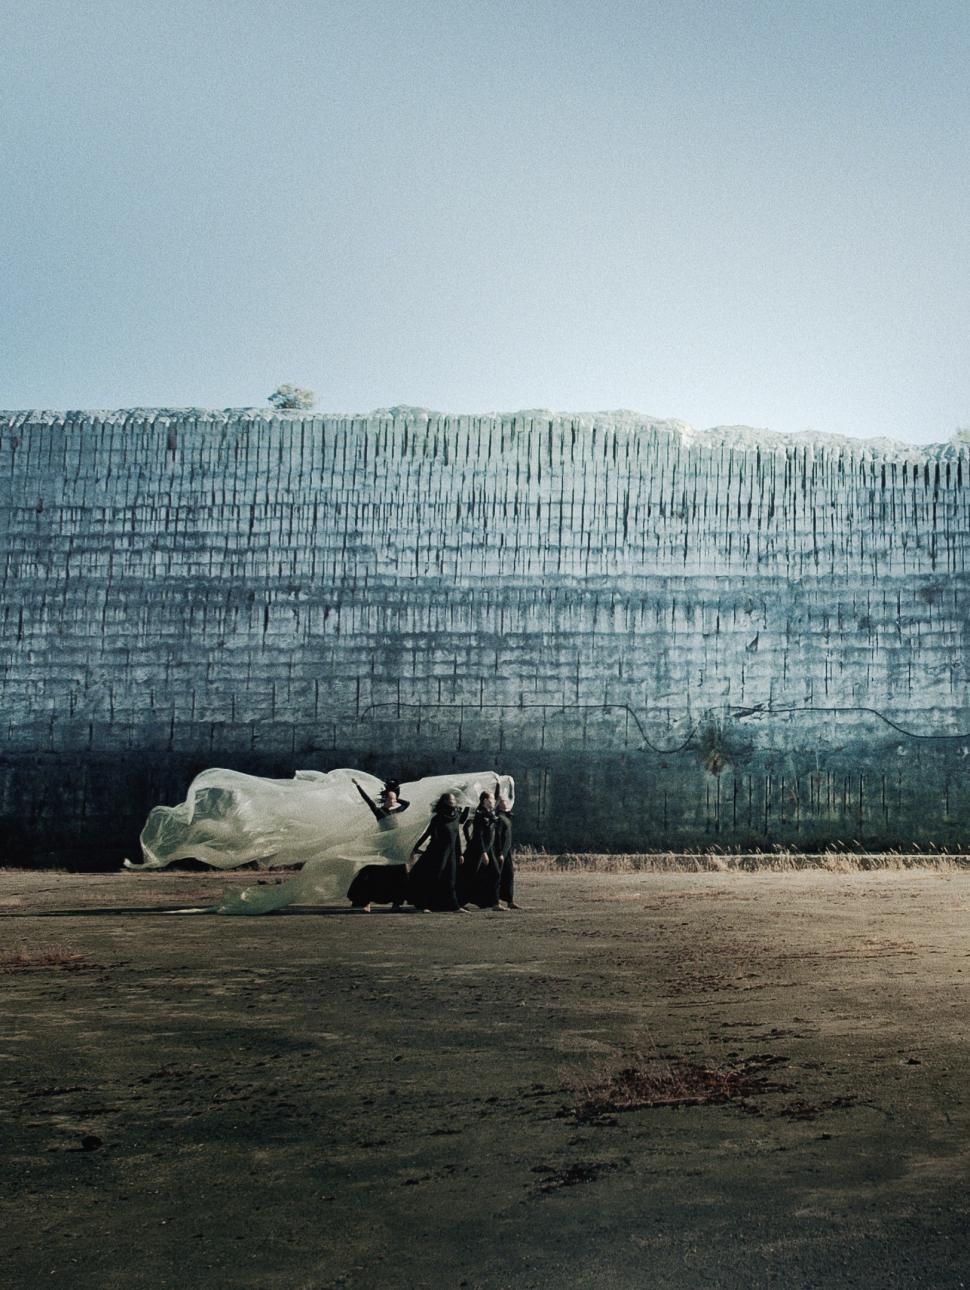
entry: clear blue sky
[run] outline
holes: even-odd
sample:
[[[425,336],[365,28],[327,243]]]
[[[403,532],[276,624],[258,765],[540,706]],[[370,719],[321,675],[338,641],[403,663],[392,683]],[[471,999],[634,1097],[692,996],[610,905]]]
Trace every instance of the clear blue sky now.
[[[0,407],[258,405],[281,380],[313,387],[323,410],[361,411],[402,401],[452,411],[630,408],[705,425],[736,423],[932,441],[970,423],[970,5],[966,0],[662,0],[0,0]]]

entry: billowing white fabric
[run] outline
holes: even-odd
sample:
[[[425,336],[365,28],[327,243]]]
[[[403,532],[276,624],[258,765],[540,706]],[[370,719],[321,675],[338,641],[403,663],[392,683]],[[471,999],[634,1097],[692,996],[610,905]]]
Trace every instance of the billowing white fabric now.
[[[430,821],[433,805],[443,793],[453,792],[460,806],[474,807],[485,789],[514,799],[514,780],[491,771],[459,772],[401,784],[399,797],[409,803],[408,809],[377,820],[354,786],[355,779],[376,803],[383,782],[369,774],[345,768],[328,772],[296,771],[293,780],[266,779],[223,769],[210,769],[197,776],[190,785],[184,802],[174,807],[157,806],[150,813],[141,835],[143,864],[124,863],[130,869],[160,869],[180,859],[192,858],[226,870],[254,861],[262,868],[303,865],[299,874],[282,884],[256,886],[225,894],[219,908],[224,913],[259,914],[291,904],[319,904],[342,900],[355,874],[364,864],[404,864]]]

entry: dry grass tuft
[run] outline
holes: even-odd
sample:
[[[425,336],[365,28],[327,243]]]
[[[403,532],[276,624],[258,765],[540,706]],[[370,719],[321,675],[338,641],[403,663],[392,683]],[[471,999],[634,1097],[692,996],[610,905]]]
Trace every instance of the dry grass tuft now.
[[[0,953],[0,973],[13,973],[40,970],[76,970],[98,966],[86,955],[70,946],[64,945],[53,945],[29,949],[25,945],[16,950]]]
[[[567,852],[556,855],[536,851],[516,858],[517,867],[531,872],[662,873],[735,873],[816,871],[845,874],[877,870],[950,872],[970,868],[970,856],[940,852],[854,852],[833,850],[817,853],[807,853],[784,849],[774,851],[734,852],[711,851],[696,853],[665,852],[620,854]]]
[[[64,868],[25,864],[21,865],[11,864],[0,865],[0,876],[21,876],[25,874],[31,875],[54,876],[74,876],[69,869]]]
[[[714,1105],[743,1101],[751,1096],[784,1087],[769,1081],[765,1073],[771,1067],[786,1060],[769,1054],[754,1056],[732,1064],[698,1063],[656,1056],[635,1058],[634,1064],[610,1067],[588,1076],[567,1080],[566,1087],[575,1099],[571,1110],[578,1120],[599,1120],[605,1115],[645,1108],[697,1105]]]

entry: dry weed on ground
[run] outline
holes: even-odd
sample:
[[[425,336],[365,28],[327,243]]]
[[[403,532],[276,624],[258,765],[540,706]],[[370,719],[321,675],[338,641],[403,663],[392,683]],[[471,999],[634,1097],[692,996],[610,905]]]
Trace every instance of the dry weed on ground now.
[[[902,871],[956,871],[970,868],[970,856],[941,852],[909,853],[896,851],[865,853],[835,851],[816,853],[778,851],[739,853],[708,852],[696,854],[669,852],[632,854],[576,853],[568,852],[555,855],[538,852],[515,857],[518,868],[532,872],[667,873],[793,872],[808,870],[845,874],[879,870]]]
[[[49,946],[30,948],[23,946],[15,950],[0,953],[0,973],[14,973],[47,969],[74,970],[97,967],[87,955],[68,945],[49,945]]]
[[[698,1105],[718,1105],[730,1102],[741,1102],[760,1093],[783,1090],[788,1087],[768,1080],[766,1072],[788,1059],[770,1054],[758,1054],[731,1064],[699,1063],[654,1056],[634,1058],[632,1064],[612,1065],[591,1073],[567,1078],[566,1087],[575,1100],[566,1112],[583,1121],[597,1121],[610,1114],[646,1108]]]

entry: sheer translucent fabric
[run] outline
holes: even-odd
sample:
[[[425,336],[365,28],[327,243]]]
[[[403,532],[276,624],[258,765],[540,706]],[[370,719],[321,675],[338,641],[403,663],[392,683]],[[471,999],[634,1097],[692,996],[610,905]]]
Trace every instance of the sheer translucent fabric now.
[[[460,806],[476,807],[480,792],[488,790],[514,800],[514,780],[491,771],[461,772],[401,784],[399,796],[409,808],[377,820],[355,786],[355,780],[376,803],[383,782],[367,773],[344,768],[328,772],[296,771],[293,780],[266,779],[223,769],[210,769],[197,776],[190,785],[184,802],[174,807],[157,806],[150,812],[140,838],[143,863],[124,862],[129,869],[159,869],[182,859],[192,858],[226,870],[254,861],[262,868],[302,865],[300,873],[285,882],[226,892],[219,907],[221,913],[259,914],[291,904],[324,904],[342,900],[356,872],[366,864],[404,864],[430,821],[433,805],[443,793],[453,792]]]

